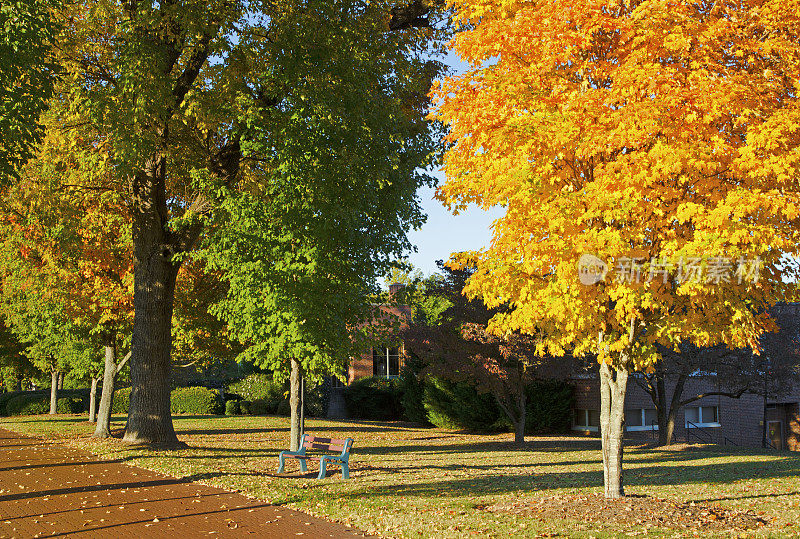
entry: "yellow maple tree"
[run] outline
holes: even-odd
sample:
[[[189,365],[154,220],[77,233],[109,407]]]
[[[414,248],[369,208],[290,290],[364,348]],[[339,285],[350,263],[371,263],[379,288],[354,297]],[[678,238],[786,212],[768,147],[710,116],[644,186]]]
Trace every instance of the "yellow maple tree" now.
[[[600,363],[602,439],[606,497],[622,497],[622,440],[625,390],[629,371],[647,369],[658,357],[656,344],[675,346],[681,342],[758,347],[758,336],[775,327],[767,311],[775,302],[792,299],[796,286],[790,283],[798,236],[800,136],[800,1],[691,2],[668,0],[570,2],[566,1],[463,0],[451,3],[460,31],[450,45],[470,67],[464,74],[445,79],[432,92],[437,107],[433,116],[447,125],[446,183],[438,190],[439,199],[456,211],[470,204],[506,207],[505,216],[495,222],[491,247],[459,257],[478,267],[465,292],[482,298],[491,307],[505,304],[510,308],[494,318],[490,328],[499,333],[518,331],[539,335],[541,353],[596,355]]]

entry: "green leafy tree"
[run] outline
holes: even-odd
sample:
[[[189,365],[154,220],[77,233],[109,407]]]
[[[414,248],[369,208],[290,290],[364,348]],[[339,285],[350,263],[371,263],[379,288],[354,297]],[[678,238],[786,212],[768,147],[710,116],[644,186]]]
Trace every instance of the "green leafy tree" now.
[[[22,390],[24,380],[28,380],[36,374],[36,369],[25,354],[26,348],[6,325],[4,320],[0,319],[0,382],[6,391]]]
[[[17,175],[18,168],[32,155],[34,147],[41,135],[38,122],[40,114],[45,110],[58,72],[58,65],[53,60],[52,47],[57,28],[52,12],[60,3],[56,0],[3,0],[0,4],[0,101],[0,184]]]
[[[334,23],[318,30],[317,39],[295,46],[294,54],[304,61],[293,67],[305,75],[284,99],[291,114],[281,118],[280,138],[270,139],[269,165],[250,172],[259,190],[224,193],[223,216],[203,255],[213,269],[219,269],[230,286],[226,297],[213,311],[228,323],[232,335],[248,347],[240,356],[291,380],[292,427],[291,444],[297,443],[300,376],[310,381],[341,371],[346,358],[357,354],[368,334],[363,331],[359,339],[356,328],[370,327],[377,280],[389,270],[392,262],[410,247],[405,233],[423,220],[415,195],[418,187],[433,180],[416,169],[428,163],[435,148],[424,120],[426,105],[412,96],[425,89],[436,66],[408,57],[394,34],[388,34],[376,18],[381,11],[366,10],[363,20],[349,22],[335,5],[318,5],[309,25],[323,18]],[[318,57],[334,58],[341,66],[335,77],[328,67],[313,60]]]
[[[187,255],[199,245],[205,227],[225,221],[224,200],[246,195],[273,205],[294,196],[308,203],[304,210],[310,227],[319,216],[312,210],[329,211],[351,175],[360,179],[372,176],[371,188],[349,193],[339,201],[341,234],[357,237],[366,231],[348,226],[367,226],[373,237],[385,237],[391,246],[395,232],[414,223],[419,209],[412,198],[400,214],[380,216],[376,212],[393,210],[396,199],[375,205],[376,224],[383,220],[390,225],[383,229],[368,222],[347,220],[347,205],[359,195],[376,201],[371,192],[413,193],[421,180],[407,172],[426,163],[430,127],[418,120],[425,109],[428,86],[438,69],[435,63],[420,60],[420,54],[432,32],[425,20],[431,5],[393,5],[387,1],[332,2],[319,0],[289,0],[255,3],[210,0],[191,3],[132,1],[85,2],[66,6],[65,29],[59,37],[60,61],[73,86],[66,95],[74,104],[69,110],[83,110],[100,136],[98,144],[113,143],[113,168],[127,179],[119,189],[131,211],[134,264],[134,311],[131,369],[132,391],[125,440],[164,444],[176,444],[169,408],[173,305],[177,274]],[[324,182],[307,167],[319,158],[327,169]],[[323,129],[313,141],[314,120],[340,126],[340,130]],[[333,149],[340,152],[341,167],[332,175]],[[343,141],[368,141],[372,144],[343,144]],[[361,85],[350,84],[361,73]]]

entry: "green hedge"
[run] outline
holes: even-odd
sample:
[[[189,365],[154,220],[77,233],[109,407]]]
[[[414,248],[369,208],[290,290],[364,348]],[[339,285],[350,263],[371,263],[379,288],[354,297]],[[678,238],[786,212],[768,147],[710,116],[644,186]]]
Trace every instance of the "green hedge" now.
[[[6,414],[10,416],[19,415],[32,415],[45,414],[49,413],[50,407],[50,397],[49,392],[43,393],[38,392],[24,392],[13,397],[6,402],[5,407]],[[86,411],[86,402],[84,398],[80,396],[64,396],[57,399],[57,413],[62,414],[77,414]]]
[[[131,387],[115,389],[112,404],[112,413],[117,414],[127,414],[128,412],[131,391]]]
[[[507,423],[493,396],[479,393],[471,385],[464,383],[455,383],[435,377],[427,377],[424,389],[423,402],[427,415],[428,421],[437,427],[456,430],[492,431],[503,430],[507,429]]]
[[[240,402],[242,401],[236,400],[229,400],[225,402],[225,415],[231,416],[236,415],[241,415],[241,407]]]
[[[401,401],[404,419],[409,421],[426,425],[430,425],[424,405],[424,398],[425,380],[420,374],[424,365],[419,358],[412,356],[408,360],[401,373],[400,383],[402,395]]]
[[[176,414],[217,415],[224,413],[225,406],[217,390],[210,389],[203,387],[186,387],[174,389],[171,393],[171,413]],[[115,390],[111,413],[120,414],[128,413],[131,387]]]
[[[455,383],[433,377],[427,377],[421,383],[423,387],[423,404],[429,421],[436,426],[449,429],[461,429],[484,431],[512,430],[511,423],[496,403],[492,395],[479,393],[470,385],[463,383]],[[574,398],[574,388],[566,382],[555,380],[536,380],[526,388],[527,405],[526,416],[526,433],[563,432],[569,431],[571,424],[571,408]],[[403,403],[414,401],[406,396]]]
[[[250,410],[253,415],[260,415],[273,414],[277,413],[282,401],[287,400],[283,397],[286,390],[285,384],[274,381],[270,375],[262,373],[254,373],[235,383],[228,386],[227,391],[239,396],[244,400],[250,402]]]
[[[532,383],[527,389],[526,433],[567,432],[571,429],[571,410],[574,400],[574,387],[565,381],[553,380],[540,380]]]
[[[6,406],[9,401],[18,396],[23,395],[28,395],[37,394],[42,395],[47,394],[49,400],[49,389],[47,392],[39,390],[37,391],[17,391],[7,392],[0,394],[0,416],[7,416],[9,415],[6,410]]]
[[[171,413],[176,414],[217,415],[224,413],[224,405],[218,390],[201,387],[188,387],[186,388],[178,388],[172,391],[171,396]]]
[[[289,389],[288,382],[277,382],[269,374],[261,373],[254,373],[239,381],[228,386],[226,390],[226,400],[242,398],[240,406],[243,414],[262,415],[270,414],[288,416],[290,412],[290,404],[287,395]],[[326,411],[328,395],[326,386],[323,384],[315,387],[306,386],[304,401],[305,412],[308,417],[323,417]]]
[[[357,380],[344,388],[343,396],[348,410],[348,414],[351,418],[374,420],[399,420],[403,417],[402,396],[402,387],[400,379],[389,379],[372,377]]]

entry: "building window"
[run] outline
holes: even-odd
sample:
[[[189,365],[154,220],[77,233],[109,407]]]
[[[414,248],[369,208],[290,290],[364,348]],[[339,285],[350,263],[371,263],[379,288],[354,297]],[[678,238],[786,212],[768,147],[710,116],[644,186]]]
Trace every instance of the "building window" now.
[[[657,411],[654,409],[630,409],[625,411],[625,425],[627,431],[658,430],[658,424]]]
[[[685,420],[686,428],[703,427],[718,427],[722,425],[719,423],[718,406],[702,406],[700,407],[689,407],[685,408]]]
[[[573,422],[573,430],[590,431],[598,431],[600,423],[599,411],[595,410],[579,409],[574,409]]]
[[[389,378],[398,377],[400,373],[399,347],[383,347],[381,348],[373,348],[373,376],[384,378]]]

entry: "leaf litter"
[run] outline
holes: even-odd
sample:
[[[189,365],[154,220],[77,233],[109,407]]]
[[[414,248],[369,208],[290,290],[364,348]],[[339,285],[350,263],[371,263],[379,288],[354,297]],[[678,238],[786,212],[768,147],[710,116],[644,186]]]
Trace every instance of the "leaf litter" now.
[[[648,496],[628,496],[615,500],[607,499],[601,494],[575,494],[521,499],[476,508],[493,513],[501,513],[525,516],[539,520],[559,519],[581,521],[590,524],[602,523],[617,528],[663,528],[693,531],[737,532],[761,528],[771,524],[769,518],[752,511],[732,509],[692,502],[684,502]]]

